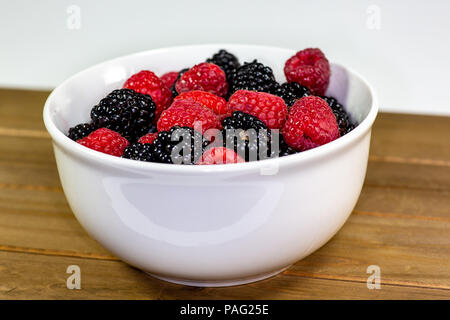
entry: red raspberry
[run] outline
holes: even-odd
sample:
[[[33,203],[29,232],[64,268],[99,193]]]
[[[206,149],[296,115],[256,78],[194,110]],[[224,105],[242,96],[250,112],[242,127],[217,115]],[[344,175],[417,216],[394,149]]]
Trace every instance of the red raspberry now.
[[[158,131],[166,131],[176,125],[181,127],[186,126],[195,129],[204,133],[206,130],[216,128],[221,130],[222,126],[216,114],[210,109],[193,100],[175,100],[169,108],[162,113],[157,123],[157,127]],[[202,127],[200,131],[198,127],[200,123]]]
[[[133,75],[124,83],[123,88],[133,89],[135,91],[139,93],[146,94],[150,95],[156,106],[155,119],[159,119],[158,118],[162,111],[169,107],[172,101],[172,95],[168,87],[165,86],[159,77],[152,72],[147,70],[143,70]]]
[[[139,138],[138,142],[144,144],[149,144],[153,143],[153,142],[156,138],[158,134],[157,132],[153,133],[149,133]]]
[[[308,87],[313,95],[324,95],[329,84],[330,76],[330,66],[328,60],[320,49],[314,48],[309,48],[298,52],[285,62],[284,72],[288,82],[296,82],[304,86]]]
[[[202,165],[222,164],[237,163],[241,163],[246,161],[240,156],[232,150],[224,147],[216,147],[209,149],[205,152],[200,160],[197,164]]]
[[[339,128],[335,116],[326,101],[321,98],[313,96],[307,96],[296,101],[294,105],[290,108],[289,115],[283,130],[283,135],[285,140],[288,145],[298,151],[302,151],[320,146],[336,139],[339,137]]]
[[[226,96],[228,89],[228,84],[226,80],[226,76],[224,72],[221,68],[214,64],[204,62],[196,65],[184,73],[176,83],[175,88],[178,93],[182,93],[187,91],[198,90],[207,91],[219,96]]]
[[[174,83],[178,77],[179,73],[179,72],[174,71],[163,74],[160,78],[161,80],[164,84],[165,84],[167,88],[171,88],[171,87]]]
[[[204,91],[196,90],[184,92],[177,96],[174,100],[175,101],[182,99],[192,100],[198,102],[204,106],[210,109],[216,113],[220,120],[228,116],[231,116],[231,111],[225,99],[208,92]]]
[[[232,112],[237,111],[241,111],[252,115],[258,118],[266,124],[269,129],[281,129],[285,123],[288,110],[286,105],[283,99],[277,96],[268,93],[243,90],[237,90],[229,99],[228,104]]]
[[[87,136],[81,139],[77,140],[78,143],[87,147],[94,150],[115,156],[119,157],[123,154],[124,150],[129,144],[128,140],[123,137],[118,133],[109,129],[105,128],[101,128],[96,130]]]

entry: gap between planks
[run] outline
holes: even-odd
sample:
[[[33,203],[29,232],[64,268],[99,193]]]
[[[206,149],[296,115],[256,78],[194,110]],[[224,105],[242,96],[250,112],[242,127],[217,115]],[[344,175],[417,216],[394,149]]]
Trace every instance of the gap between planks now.
[[[71,257],[75,258],[99,260],[120,261],[117,257],[106,255],[68,251],[43,249],[30,248],[0,245],[0,251],[53,256]],[[382,156],[370,155],[368,161],[432,166],[445,167],[450,167],[450,161],[429,159],[399,157],[395,156]],[[412,215],[393,213],[373,212],[354,210],[353,214],[379,217],[402,218],[431,221],[450,222],[450,218],[440,217],[433,217]],[[322,274],[302,272],[286,270],[283,274],[311,278],[339,281],[365,283],[367,279],[348,276],[346,277],[342,276]],[[4,128],[0,127],[0,135],[7,136],[50,139],[50,136],[46,131],[9,128]],[[409,287],[425,288],[450,290],[449,286],[437,284],[425,284],[418,282],[384,279],[383,284],[387,285]],[[0,188],[33,190],[38,191],[43,191],[62,192],[62,188],[33,185],[21,185],[0,183]]]
[[[0,251],[9,252],[21,253],[42,255],[49,256],[67,257],[87,259],[100,260],[117,261],[121,261],[117,257],[109,255],[96,254],[92,253],[84,253],[72,251],[59,250],[43,249],[35,248],[21,247],[5,245],[0,245]]]
[[[417,215],[412,215],[400,213],[378,212],[374,211],[370,211],[354,210],[351,214],[358,215],[362,215],[376,217],[391,218],[408,219],[424,221],[430,221],[449,222],[450,224],[450,218],[442,217],[427,216]]]
[[[327,280],[342,281],[349,282],[366,283],[368,278],[357,277],[353,276],[347,276],[324,274],[314,273],[299,271],[295,271],[288,269],[281,273],[287,275],[310,278]],[[431,284],[412,281],[408,281],[387,279],[383,279],[381,285],[381,286],[386,285],[406,287],[425,288],[431,289],[450,290],[450,286],[446,285],[431,283]]]
[[[12,252],[14,253],[31,254],[64,257],[68,257],[84,259],[101,260],[115,261],[120,262],[121,260],[116,257],[104,255],[87,253],[80,253],[69,251],[38,249],[0,245],[0,251]],[[289,269],[281,273],[283,275],[325,280],[350,282],[357,283],[366,283],[367,279],[362,277],[334,275],[295,271]],[[383,279],[381,286],[382,285],[396,286],[413,288],[421,288],[445,290],[450,290],[450,286],[439,284],[426,284],[419,282],[387,279]]]

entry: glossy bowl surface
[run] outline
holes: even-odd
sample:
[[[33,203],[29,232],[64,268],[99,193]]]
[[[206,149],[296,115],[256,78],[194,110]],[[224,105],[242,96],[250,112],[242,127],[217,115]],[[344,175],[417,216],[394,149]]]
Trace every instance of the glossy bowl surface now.
[[[140,162],[106,155],[84,147],[66,137],[69,126],[88,121],[90,108],[112,90],[120,87],[129,76],[143,69],[149,69],[158,74],[191,66],[204,60],[223,47],[238,56],[241,62],[256,59],[273,68],[278,81],[284,81],[283,70],[284,62],[296,51],[272,47],[228,44],[215,44],[167,48],[143,52],[111,60],[84,70],[65,81],[51,93],[44,107],[44,122],[52,138],[61,183],[70,206],[79,221],[89,234],[111,252],[126,262],[154,276],[173,282],[197,286],[223,286],[241,284],[263,279],[276,274],[321,247],[341,228],[357,202],[365,176],[370,142],[371,128],[377,114],[378,106],[372,87],[358,74],[338,64],[332,64],[332,76],[327,94],[335,97],[341,102],[359,125],[348,134],[324,146],[286,157],[248,163],[207,166],[187,166]]]

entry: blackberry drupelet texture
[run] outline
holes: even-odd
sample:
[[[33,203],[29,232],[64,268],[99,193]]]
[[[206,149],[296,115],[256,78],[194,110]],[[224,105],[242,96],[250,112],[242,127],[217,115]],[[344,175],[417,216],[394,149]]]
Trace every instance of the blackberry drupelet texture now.
[[[256,117],[246,113],[238,111],[233,112],[231,117],[225,118],[222,123],[224,129],[245,129],[243,130],[252,129],[258,130],[263,129],[268,129],[265,123]]]
[[[145,144],[137,142],[136,142],[126,147],[122,156],[124,158],[135,160],[150,162],[152,161],[152,154],[153,146],[150,144]]]
[[[158,131],[157,128],[157,126],[155,125],[153,125],[149,128],[148,133],[154,133]]]
[[[271,146],[271,132],[263,121],[260,120],[256,117],[240,111],[233,112],[231,117],[228,117],[223,120],[222,141],[223,146],[233,150],[246,161],[253,161],[266,159],[272,156],[270,148]]]
[[[288,107],[292,106],[297,100],[305,96],[311,95],[311,94],[310,90],[306,87],[299,84],[295,82],[290,82],[292,83],[285,82],[277,87],[272,93],[282,98],[285,102]]]
[[[85,137],[97,129],[96,126],[91,123],[82,123],[70,128],[68,132],[68,137],[73,140],[76,141]]]
[[[355,126],[350,119],[349,115],[348,114],[345,110],[343,106],[336,99],[332,97],[322,96],[321,98],[325,100],[328,104],[332,110],[336,118],[339,127],[340,135],[341,136],[345,135],[346,134],[355,128]]]
[[[280,152],[279,156],[282,157],[297,153],[299,152],[292,148],[286,143],[282,134],[280,134],[280,141],[279,146]]]
[[[169,131],[161,131],[151,145],[152,147],[152,161],[161,163],[178,164],[195,164],[201,157],[204,149],[210,143],[202,135],[202,134],[188,127],[173,126]]]
[[[271,68],[260,63],[256,59],[252,62],[246,62],[241,66],[234,70],[231,75],[229,81],[229,90],[228,95],[230,96],[238,90],[247,90],[271,93],[277,88],[278,84],[275,79],[273,72]]]
[[[140,137],[148,132],[155,117],[156,106],[152,99],[149,95],[138,93],[130,89],[119,89],[113,91],[92,108],[91,113],[91,117],[93,124],[97,127],[105,127],[119,133],[131,142],[135,141]]]
[[[158,118],[162,111],[168,108],[171,103],[173,98],[171,93],[169,89],[161,80],[156,74],[151,71],[147,70],[143,70],[139,72],[134,74],[125,81],[123,88],[131,89],[138,93],[145,94],[149,95],[152,99],[156,106],[155,118]]]
[[[207,59],[206,62],[215,64],[217,65],[225,72],[227,79],[229,79],[233,71],[240,66],[240,64],[238,58],[234,55],[223,49],[222,48],[219,52],[215,53],[212,57]]]

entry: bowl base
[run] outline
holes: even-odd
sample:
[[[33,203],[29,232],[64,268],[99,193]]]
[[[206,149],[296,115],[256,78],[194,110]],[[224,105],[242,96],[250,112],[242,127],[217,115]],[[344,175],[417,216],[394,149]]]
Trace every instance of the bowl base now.
[[[275,276],[284,271],[290,267],[290,265],[269,273],[260,274],[255,276],[244,278],[233,279],[227,280],[216,280],[218,281],[210,280],[205,281],[197,280],[193,280],[174,278],[166,277],[146,272],[145,273],[150,276],[158,279],[177,284],[196,287],[224,287],[241,285],[250,283],[266,279]]]

